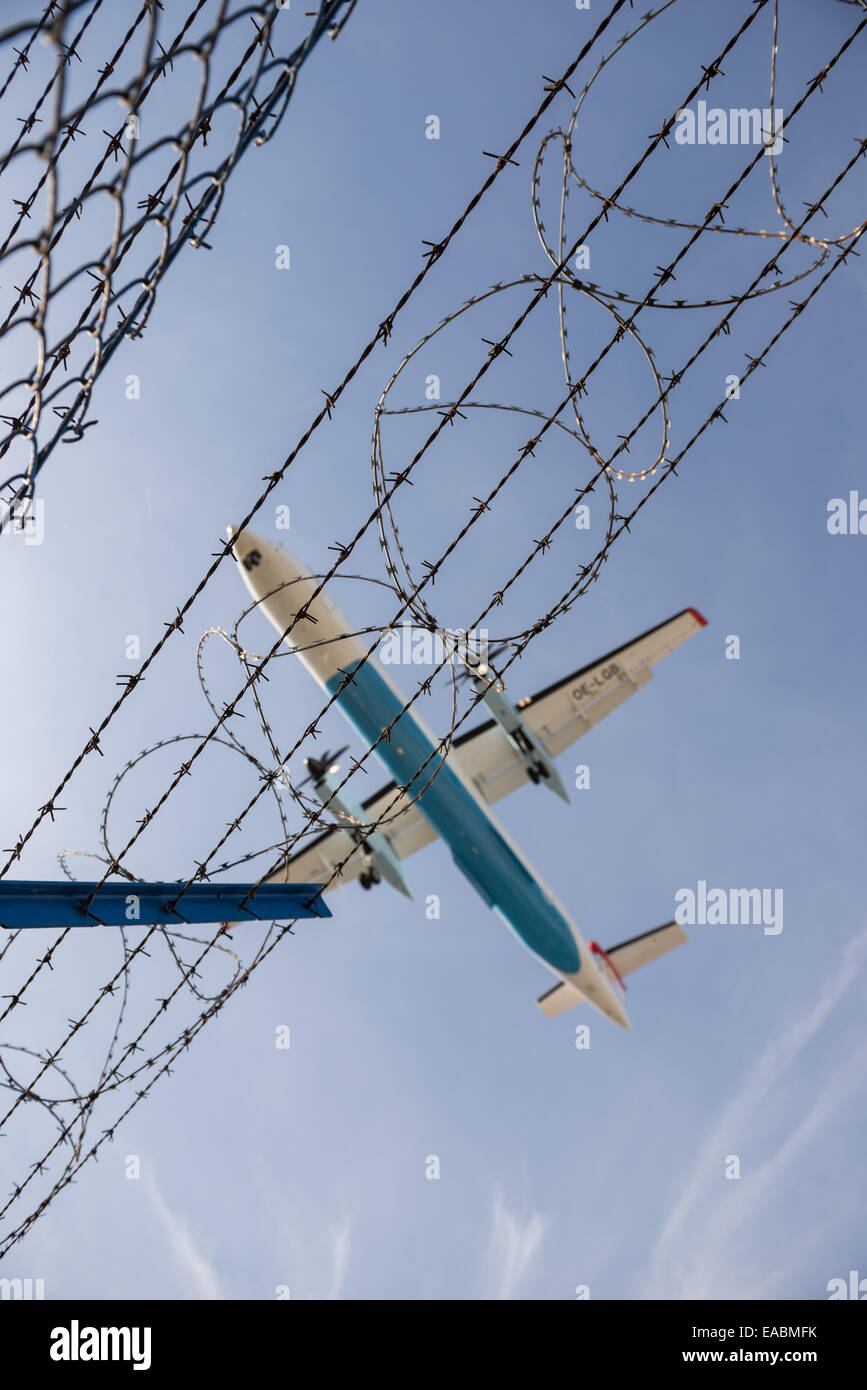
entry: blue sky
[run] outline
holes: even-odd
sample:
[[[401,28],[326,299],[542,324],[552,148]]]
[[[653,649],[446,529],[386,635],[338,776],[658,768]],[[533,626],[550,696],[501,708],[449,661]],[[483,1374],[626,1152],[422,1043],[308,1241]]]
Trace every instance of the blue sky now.
[[[566,806],[529,785],[497,811],[586,934],[608,945],[669,919],[682,886],[782,888],[785,929],[693,927],[689,945],[630,981],[628,1035],[588,1013],[547,1021],[533,1005],[549,977],[470,891],[439,844],[407,863],[415,899],[350,887],[332,898],[333,921],[304,925],[281,945],[5,1263],[4,1274],[45,1278],[47,1297],[270,1298],[284,1285],[295,1298],[571,1298],[584,1285],[592,1298],[824,1297],[828,1280],[867,1268],[861,1186],[864,977],[863,836],[864,537],[827,534],[828,500],[864,488],[863,263],[852,257],[782,342],[613,550],[599,583],[511,669],[510,691],[529,694],[692,603],[710,625],[661,665],[653,682],[561,760],[590,765],[592,783]],[[0,590],[5,632],[3,845],[12,844],[114,698],[130,633],[148,649],[201,574],[226,525],[242,515],[418,267],[422,239],[437,240],[490,169],[480,150],[503,149],[604,12],[559,1],[426,7],[362,0],[344,34],[310,59],[279,138],[247,157],[232,179],[210,252],[186,253],[165,282],[146,336],[121,350],[99,382],[87,445],[59,450],[42,475],[46,541],[0,544]],[[402,356],[447,313],[491,283],[548,269],[529,216],[533,136],[443,259],[254,523],[320,568],[369,512],[372,407]],[[575,164],[593,187],[612,190],[750,6],[715,8],[682,0],[621,53],[593,89],[577,128]],[[236,574],[224,565],[153,672],[64,795],[65,815],[40,827],[17,874],[53,877],[61,849],[97,849],[100,810],[113,772],[148,743],[210,724],[195,674],[195,638],[210,625],[229,626],[246,601]],[[467,623],[523,556],[576,480],[575,451],[557,438],[437,580],[435,615],[450,628]],[[472,411],[432,449],[397,516],[415,563],[442,550],[479,487],[491,486],[529,432],[525,417]],[[186,877],[248,797],[254,779],[241,761],[213,751],[129,857],[134,873]],[[799,119],[778,165],[784,200],[793,214],[826,187],[861,135],[861,40]],[[64,948],[49,985],[0,1030],[0,1042],[51,1047],[118,961],[117,941],[96,933]],[[699,220],[744,164],[744,149],[671,146],[641,172],[627,203],[657,216]],[[797,288],[750,304],[671,399],[675,451],[780,323]],[[513,289],[472,311],[426,346],[394,387],[397,404],[420,404],[431,371],[449,400],[526,297]],[[554,303],[540,306],[478,398],[549,410],[563,396]],[[786,111],[857,20],[849,6],[791,0],[782,5],[777,104]],[[614,217],[590,237],[592,280],[639,297],[687,234]],[[599,371],[585,409],[593,441],[610,450],[651,400],[648,371],[628,345]],[[677,295],[720,298],[741,288],[768,256],[768,243],[713,237],[679,271]],[[601,532],[597,505],[588,539],[572,530],[532,570],[508,614],[520,628],[547,607]],[[767,106],[770,15],[761,16],[712,89],[719,106]],[[289,747],[322,701],[297,662],[276,661],[265,701],[278,740]],[[706,311],[641,315],[661,371],[674,371],[715,322]],[[118,797],[118,843],[178,764],[163,752]],[[569,310],[572,361],[588,363],[611,332],[610,317],[584,298]],[[52,1135],[44,1120],[17,1112],[3,1162],[9,1185]],[[777,225],[763,160],[726,221],[769,230]],[[864,215],[860,167],[831,201],[819,230],[846,231]],[[142,970],[129,1019],[144,1018],[175,974],[165,951]],[[334,594],[360,626],[389,616],[372,586],[344,580]],[[69,1061],[86,1091],[115,1021],[107,1011]],[[395,468],[420,446],[429,416],[388,422],[383,438]],[[207,653],[209,680],[225,699],[239,684],[228,652]],[[18,944],[1,967],[4,994],[44,944]],[[244,851],[276,838],[275,817],[261,813],[238,842]],[[558,192],[553,148],[546,163],[546,226],[556,226]],[[577,190],[568,201],[574,239],[596,210]],[[350,571],[383,576],[373,533]],[[444,686],[424,717],[445,729],[449,704]],[[263,650],[271,629],[253,617],[246,639]],[[331,747],[347,740],[336,712],[324,727]],[[565,96],[537,133],[569,121]],[[276,505],[291,506],[291,532],[274,531]],[[591,1023],[590,1050],[575,1049],[577,1023]],[[141,400],[124,399],[127,373],[140,375]],[[279,244],[291,246],[291,271],[274,269]],[[440,116],[440,140],[424,139],[428,114]],[[810,255],[797,246],[782,261],[804,269]],[[438,922],[423,913],[429,893],[442,900]],[[740,660],[725,659],[728,636],[740,637]],[[291,1049],[274,1047],[279,1026],[290,1026]],[[127,1156],[140,1157],[141,1178],[125,1177]]]

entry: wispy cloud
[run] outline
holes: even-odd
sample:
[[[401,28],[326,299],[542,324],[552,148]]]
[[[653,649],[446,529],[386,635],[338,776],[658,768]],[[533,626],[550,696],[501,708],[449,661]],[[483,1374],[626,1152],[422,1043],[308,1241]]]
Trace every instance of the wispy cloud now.
[[[751,1232],[797,1160],[825,1131],[828,1124],[860,1083],[867,1060],[867,1045],[852,1052],[837,1066],[816,1101],[794,1121],[792,1129],[770,1158],[738,1183],[737,1202],[730,1201],[729,1184],[722,1181],[722,1164],[734,1136],[759,1127],[765,1108],[786,1079],[799,1055],[816,1037],[867,961],[867,931],[850,941],[835,972],[826,980],[812,1006],[790,1027],[771,1040],[737,1095],[728,1103],[706,1141],[654,1247],[641,1296],[648,1298],[707,1298],[716,1296],[769,1297],[783,1271],[750,1270],[747,1255],[736,1250],[736,1242]]]
[[[328,1297],[333,1300],[340,1297],[344,1284],[349,1262],[351,1239],[351,1224],[347,1222],[341,1226],[334,1229],[330,1233],[333,1261],[332,1270],[331,1289]]]
[[[357,1214],[346,1200],[328,1200],[324,1203],[300,1200],[279,1181],[275,1180],[275,1171],[261,1154],[256,1160],[256,1185],[267,1220],[267,1256],[263,1259],[273,1272],[273,1283],[289,1285],[292,1299],[337,1300],[343,1297],[353,1248],[356,1244]]]
[[[206,1300],[216,1300],[226,1298],[215,1270],[197,1247],[185,1221],[169,1208],[153,1176],[149,1174],[144,1181],[145,1192],[159,1223],[168,1239],[170,1250],[184,1285],[191,1289],[191,1296]]]
[[[497,1191],[494,1198],[491,1235],[489,1248],[490,1292],[489,1297],[500,1300],[509,1300],[516,1297],[522,1284],[530,1273],[541,1248],[547,1229],[547,1221],[537,1212],[532,1212],[525,1220],[506,1208],[501,1192]]]

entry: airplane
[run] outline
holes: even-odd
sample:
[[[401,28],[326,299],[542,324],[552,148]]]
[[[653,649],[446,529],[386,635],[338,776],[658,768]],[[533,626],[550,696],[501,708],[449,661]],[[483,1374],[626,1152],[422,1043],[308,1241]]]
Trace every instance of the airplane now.
[[[687,940],[682,927],[673,920],[605,950],[584,938],[569,914],[492,813],[491,805],[529,780],[568,798],[552,761],[649,680],[655,664],[707,624],[692,606],[605,656],[515,704],[477,671],[469,671],[491,716],[477,727],[457,735],[446,753],[413,707],[401,715],[406,700],[385,670],[358,637],[325,588],[314,598],[318,584],[303,562],[260,534],[226,528],[241,578],[259,608],[281,635],[295,622],[284,641],[327,694],[332,696],[350,671],[352,678],[335,702],[369,748],[394,721],[390,734],[374,750],[393,780],[359,805],[340,785],[333,755],[306,760],[314,791],[340,821],[291,855],[265,882],[326,882],[331,889],[357,879],[365,890],[384,879],[411,897],[402,862],[440,836],[471,886],[558,979],[537,1001],[545,1016],[555,1017],[585,999],[622,1028],[630,1027],[622,999],[624,977]],[[367,827],[384,815],[387,820],[360,844]]]

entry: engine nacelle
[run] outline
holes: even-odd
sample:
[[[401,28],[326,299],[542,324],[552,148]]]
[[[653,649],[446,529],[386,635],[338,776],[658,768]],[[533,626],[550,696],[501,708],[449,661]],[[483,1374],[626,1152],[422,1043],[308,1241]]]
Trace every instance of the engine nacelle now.
[[[383,830],[375,829],[365,836],[364,826],[368,823],[363,808],[344,788],[339,788],[338,776],[325,770],[318,777],[314,771],[312,778],[314,792],[323,804],[328,802],[328,808],[346,831],[362,848],[366,863],[362,876],[362,885],[368,887],[380,877],[410,898],[413,896],[403,872],[400,860]],[[312,759],[306,764],[311,767]]]
[[[474,689],[484,695],[484,701],[512,747],[524,763],[529,777],[534,783],[547,785],[550,789],[568,803],[570,799],[554,763],[535,733],[529,728],[519,712],[493,682],[474,675],[472,682]]]

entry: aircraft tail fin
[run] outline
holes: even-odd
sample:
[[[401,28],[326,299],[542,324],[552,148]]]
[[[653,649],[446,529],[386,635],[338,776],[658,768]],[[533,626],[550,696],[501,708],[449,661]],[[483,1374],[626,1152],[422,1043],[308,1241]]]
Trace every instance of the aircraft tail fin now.
[[[604,953],[620,978],[630,974],[688,940],[681,924],[671,921],[610,948]],[[582,993],[566,981],[560,981],[538,999],[537,1003],[547,1017],[555,1017],[582,1001]]]

